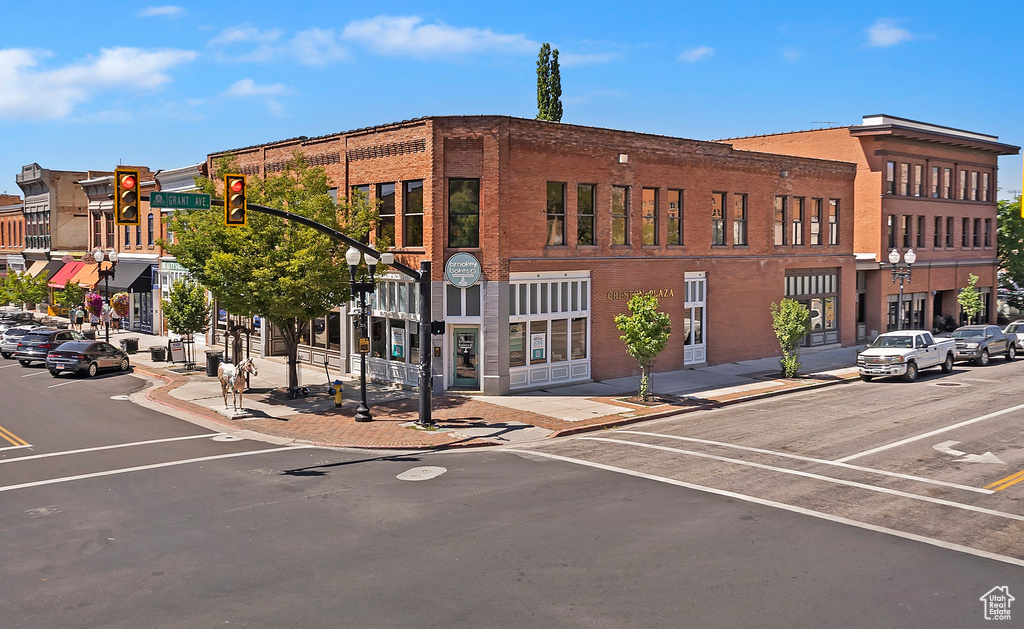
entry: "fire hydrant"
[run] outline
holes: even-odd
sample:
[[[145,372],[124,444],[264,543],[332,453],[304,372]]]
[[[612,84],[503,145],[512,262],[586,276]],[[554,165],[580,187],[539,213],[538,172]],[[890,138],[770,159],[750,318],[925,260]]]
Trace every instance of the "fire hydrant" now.
[[[336,379],[333,383],[333,387],[335,407],[341,407],[343,404],[343,385],[342,381]]]

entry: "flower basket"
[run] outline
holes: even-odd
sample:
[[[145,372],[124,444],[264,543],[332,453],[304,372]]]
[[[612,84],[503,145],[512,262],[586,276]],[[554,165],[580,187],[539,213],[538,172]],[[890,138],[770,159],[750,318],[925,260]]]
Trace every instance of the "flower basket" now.
[[[130,298],[128,294],[122,292],[114,295],[111,299],[111,306],[118,316],[123,318],[127,316],[130,306]]]
[[[85,297],[85,302],[86,308],[91,315],[98,317],[102,311],[103,301],[101,295],[94,292],[90,292]]]

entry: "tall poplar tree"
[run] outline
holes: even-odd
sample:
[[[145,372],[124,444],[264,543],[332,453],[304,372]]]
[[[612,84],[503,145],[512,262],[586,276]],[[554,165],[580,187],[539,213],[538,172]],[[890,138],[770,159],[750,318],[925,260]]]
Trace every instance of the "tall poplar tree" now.
[[[541,47],[537,63],[537,90],[538,110],[537,119],[557,122],[561,120],[563,111],[561,101],[560,72],[558,58],[559,53],[557,49],[552,50],[550,44],[544,43]]]

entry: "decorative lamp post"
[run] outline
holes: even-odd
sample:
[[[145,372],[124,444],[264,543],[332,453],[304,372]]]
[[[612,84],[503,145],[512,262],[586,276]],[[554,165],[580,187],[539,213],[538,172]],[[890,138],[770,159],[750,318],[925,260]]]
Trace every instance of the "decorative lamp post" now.
[[[92,254],[99,267],[98,273],[100,278],[104,280],[107,305],[106,316],[104,317],[105,325],[105,341],[109,344],[110,318],[110,311],[112,307],[110,303],[109,279],[115,276],[115,272],[118,259],[118,253],[112,249],[106,256],[109,260],[110,264],[110,269],[103,269],[102,265],[105,255],[102,249],[98,249]]]
[[[911,247],[907,251],[903,256],[905,262],[905,266],[899,266],[900,256],[899,250],[894,248],[889,252],[888,259],[891,265],[892,281],[895,284],[899,279],[899,291],[897,315],[897,330],[903,330],[903,311],[902,307],[904,288],[904,281],[909,282],[911,279],[911,267],[916,261],[916,254]]]
[[[374,256],[369,253],[361,254],[355,247],[351,247],[346,253],[345,257],[350,269],[350,288],[353,299],[358,295],[359,312],[359,325],[360,381],[360,403],[355,415],[355,422],[368,422],[373,420],[367,402],[366,377],[366,357],[370,350],[370,340],[368,336],[369,314],[366,296],[375,292],[375,281],[374,277],[378,259],[385,264],[391,264],[394,260],[394,255],[390,253],[382,253]],[[367,271],[364,281],[357,281],[358,268],[361,256],[366,263]]]

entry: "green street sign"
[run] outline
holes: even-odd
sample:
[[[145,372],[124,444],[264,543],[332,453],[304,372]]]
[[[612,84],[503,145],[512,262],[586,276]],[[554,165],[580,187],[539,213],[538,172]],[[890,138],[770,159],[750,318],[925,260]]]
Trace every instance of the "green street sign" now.
[[[211,205],[211,195],[203,193],[183,193],[161,192],[152,192],[150,195],[150,207],[155,208],[194,209],[210,209]]]

